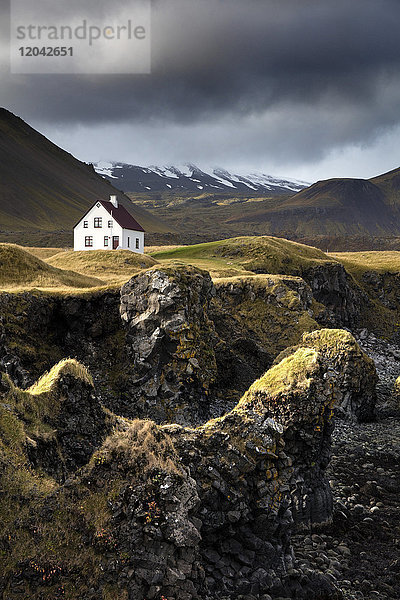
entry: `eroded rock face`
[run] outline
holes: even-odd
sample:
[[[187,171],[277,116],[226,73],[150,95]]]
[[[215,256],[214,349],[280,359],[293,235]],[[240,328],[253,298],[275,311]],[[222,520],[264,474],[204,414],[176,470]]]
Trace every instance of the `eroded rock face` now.
[[[173,425],[152,428],[140,447],[155,448],[149,437],[159,437],[161,461],[165,453],[165,435],[168,439],[169,455],[176,469],[174,473],[155,468],[135,485],[125,486],[111,508],[115,525],[112,538],[118,540],[127,562],[119,576],[129,573],[128,593],[131,600],[157,600],[162,596],[178,600],[213,599],[219,597],[234,599],[241,595],[252,595],[258,598],[267,593],[277,596],[317,599],[325,588],[326,598],[340,598],[339,594],[328,581],[290,571],[295,566],[290,543],[291,532],[295,522],[323,522],[329,519],[332,508],[330,490],[324,474],[329,459],[332,410],[335,399],[330,380],[325,377],[329,368],[319,353],[309,348],[301,348],[254,383],[233,411],[196,429]],[[117,457],[101,450],[93,471],[86,476],[89,480],[110,479],[117,468],[122,469],[125,462],[143,464],[139,449],[137,461],[131,453],[128,461],[121,452]],[[124,447],[117,434],[107,443],[110,448]],[[129,467],[123,477],[128,480],[132,477]]]
[[[181,495],[183,483],[167,492],[167,478],[160,486],[161,515],[158,525],[161,536],[158,549],[168,543],[168,557],[175,557],[175,562],[158,560],[159,576],[152,579],[153,557],[146,563],[146,555],[142,556],[142,571],[134,579],[132,598],[158,598],[160,594],[182,600],[219,597],[234,598],[241,594],[259,597],[264,593],[285,597],[316,598],[325,585],[326,598],[341,597],[327,581],[320,581],[313,591],[313,577],[304,577],[301,585],[298,575],[288,575],[288,570],[294,566],[290,542],[291,532],[295,522],[321,523],[329,520],[332,509],[332,497],[324,473],[330,457],[330,439],[336,386],[340,387],[340,381],[331,371],[330,364],[320,352],[304,347],[285,359],[252,385],[235,409],[225,416],[193,430],[174,425],[162,427],[162,431],[169,436],[177,455],[177,463],[184,467],[183,481],[196,481],[197,500],[185,505],[192,507],[186,513],[180,508],[180,515],[187,524],[182,531],[191,531],[190,544],[174,542],[175,549],[171,551],[171,538],[166,537],[164,528],[171,518],[164,511],[166,498],[171,497],[172,506]],[[171,572],[175,580],[171,583]]]
[[[29,373],[22,367],[21,362],[18,356],[11,352],[7,342],[8,342],[3,323],[4,317],[0,314],[0,375],[2,371],[7,374],[15,383],[21,387],[25,387],[29,381]]]
[[[50,383],[44,382],[42,390],[35,391],[34,387],[26,391],[18,390],[13,387],[5,391],[5,398],[10,397],[11,407],[16,402],[16,412],[20,414],[26,423],[27,436],[26,441],[27,454],[32,465],[37,468],[39,467],[59,481],[64,481],[66,477],[88,463],[94,451],[98,449],[115,424],[117,419],[105,412],[94,389],[93,383],[90,378],[80,374],[79,370],[85,373],[84,368],[74,361],[67,360],[52,369],[49,374],[44,376]],[[31,421],[31,415],[38,411],[41,416],[41,422],[35,428],[35,420]],[[21,413],[20,403],[25,406],[26,414]],[[41,385],[42,378],[37,385]]]
[[[350,317],[337,317],[344,311],[358,311],[357,299],[352,296],[352,287],[341,265],[328,265],[327,269],[318,266],[309,274],[308,283],[302,278],[283,275],[257,275],[217,281],[214,288],[208,273],[191,267],[175,267],[153,269],[134,277],[125,285],[122,297],[116,290],[63,297],[36,293],[0,294],[0,308],[3,318],[0,334],[0,363],[18,387],[26,388],[46,370],[66,356],[74,357],[88,366],[93,375],[101,402],[115,413],[130,418],[150,418],[159,423],[176,422],[186,425],[201,423],[234,407],[251,383],[269,368],[275,358],[284,348],[298,344],[304,331],[311,331],[319,327],[321,322],[349,322]],[[326,307],[316,304],[314,297],[327,302]]]
[[[121,596],[133,600],[159,600],[163,597],[178,600],[214,600],[220,598],[235,600],[241,596],[261,599],[264,593],[274,597],[338,600],[342,596],[328,580],[303,571],[295,564],[290,541],[295,523],[320,523],[330,520],[332,508],[331,492],[324,473],[330,458],[330,443],[334,404],[348,392],[359,393],[359,384],[371,366],[361,351],[358,362],[353,363],[354,374],[344,377],[338,367],[345,347],[356,345],[347,332],[324,330],[305,338],[304,345],[287,356],[253,384],[232,411],[197,428],[188,428],[176,424],[160,426],[148,421],[120,421],[118,430],[108,437],[87,466],[54,495],[40,499],[41,509],[37,512],[35,527],[46,533],[40,539],[39,553],[51,543],[51,556],[62,562],[64,570],[58,575],[60,584],[69,581],[70,572],[81,587],[81,596],[100,600],[104,585],[114,585]],[[64,564],[65,549],[61,537],[51,538],[52,532],[62,525],[67,514],[77,533],[68,550],[68,562]],[[18,566],[18,573],[8,576],[6,586],[30,580],[34,575],[29,564]],[[92,562],[92,572],[82,574],[82,557],[87,554]],[[20,520],[15,535],[24,530]],[[39,599],[41,582],[34,588]]]
[[[352,328],[358,326],[360,320],[362,307],[368,300],[366,294],[357,286],[352,281],[342,264],[327,264],[322,266],[320,265],[305,270],[302,275],[309,284],[316,300],[325,306],[325,312],[321,317],[321,322],[327,326],[343,326]]]
[[[218,341],[212,321],[208,318],[208,307],[215,290],[209,274],[192,267],[169,269],[154,269],[134,277],[121,288],[121,318],[128,324],[127,350],[134,367],[134,376],[129,383],[132,400],[137,410],[142,405],[158,421],[195,422],[203,417],[207,418],[208,404],[207,398],[210,387],[216,377],[215,347]]]
[[[340,342],[346,344],[348,332],[336,332],[336,344],[330,343],[331,358],[327,349],[329,337],[320,343],[322,351],[303,346],[279,363],[253,384],[233,411],[194,430],[174,425],[162,427],[162,431],[169,436],[177,455],[176,462],[185,468],[181,476],[186,483],[176,484],[177,494],[164,483],[159,482],[160,493],[152,492],[161,501],[162,511],[158,525],[161,536],[157,552],[168,543],[168,557],[176,557],[174,562],[158,558],[159,572],[157,580],[151,578],[154,557],[146,565],[146,557],[142,556],[142,573],[135,578],[133,598],[157,598],[161,594],[181,600],[219,597],[236,598],[239,594],[260,596],[264,593],[285,597],[318,598],[325,586],[326,598],[340,597],[328,581],[321,581],[317,584],[309,574],[300,582],[298,575],[288,575],[288,571],[294,566],[290,538],[294,523],[321,523],[329,520],[332,509],[332,496],[325,474],[330,457],[333,408],[341,393],[343,382],[347,391],[357,379],[345,380],[333,369],[331,360],[340,352]],[[174,504],[190,481],[196,481],[197,500],[180,506],[179,513],[187,526],[182,530],[191,532],[189,544],[180,545],[174,542],[175,549],[171,551],[171,537],[167,538],[163,528],[170,520],[168,514],[169,496]],[[183,505],[192,506],[186,513]],[[150,545],[154,549],[154,536]]]

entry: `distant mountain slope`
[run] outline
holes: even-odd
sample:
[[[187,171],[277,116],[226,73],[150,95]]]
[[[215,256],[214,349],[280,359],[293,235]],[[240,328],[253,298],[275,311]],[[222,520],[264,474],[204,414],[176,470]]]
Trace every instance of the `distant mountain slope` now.
[[[81,162],[54,144],[23,121],[5,109],[0,108],[0,231],[43,230],[41,231],[71,230],[75,223],[97,198],[108,199],[110,194],[117,194],[121,202],[147,231],[165,232],[171,230],[143,208],[132,203],[127,197],[94,171],[93,167]]]
[[[262,204],[250,213],[244,212],[229,219],[230,223],[248,223],[249,221],[267,224],[267,232],[285,232],[298,235],[368,235],[373,236],[400,235],[400,169],[369,180],[359,179],[332,179],[318,182],[290,197],[266,206]]]
[[[234,192],[266,194],[271,195],[292,194],[306,188],[309,184],[295,180],[275,178],[261,173],[253,173],[245,176],[232,174],[221,168],[214,168],[211,173],[202,170],[195,165],[189,164],[178,167],[174,166],[160,167],[153,166],[145,167],[121,163],[95,163],[94,167],[97,172],[112,182],[125,192],[139,192],[143,193],[172,191],[201,193],[202,192]]]
[[[370,181],[376,185],[384,192],[388,202],[392,205],[396,205],[400,206],[400,168],[398,168],[379,176],[370,179]]]

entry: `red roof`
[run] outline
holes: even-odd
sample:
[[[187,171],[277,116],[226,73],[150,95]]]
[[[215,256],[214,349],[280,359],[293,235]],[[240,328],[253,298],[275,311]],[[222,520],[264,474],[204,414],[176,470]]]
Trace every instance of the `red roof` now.
[[[143,232],[145,231],[142,227],[133,217],[126,209],[126,208],[119,203],[117,209],[111,202],[107,201],[99,200],[102,205],[110,214],[120,226],[126,229]]]

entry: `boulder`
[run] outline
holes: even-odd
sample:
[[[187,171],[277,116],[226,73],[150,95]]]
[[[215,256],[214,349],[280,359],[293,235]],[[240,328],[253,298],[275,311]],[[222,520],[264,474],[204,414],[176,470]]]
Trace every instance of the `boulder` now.
[[[159,422],[198,422],[208,416],[208,395],[210,387],[216,377],[215,347],[218,341],[214,326],[208,315],[209,303],[216,292],[209,273],[192,267],[175,267],[173,268],[153,269],[137,275],[121,288],[120,314],[128,329],[127,340],[127,352],[133,364],[134,373],[128,382],[130,392],[137,414],[148,414]]]
[[[299,347],[309,347],[319,352],[329,367],[327,376],[335,382],[335,411],[340,417],[361,422],[367,422],[375,419],[375,410],[377,394],[376,389],[378,378],[373,360],[365,354],[351,334],[345,330],[333,329],[321,329],[313,332],[304,334],[298,346],[287,349],[277,357],[276,362],[293,353]]]
[[[8,384],[4,396],[11,411],[23,421],[26,435],[26,448],[29,460],[34,467],[40,468],[60,481],[87,463],[95,450],[99,448],[106,437],[111,431],[115,418],[105,412],[95,392],[92,379],[83,365],[72,359],[67,359],[56,365],[27,390],[22,390],[14,386],[11,380],[3,377],[3,383]]]

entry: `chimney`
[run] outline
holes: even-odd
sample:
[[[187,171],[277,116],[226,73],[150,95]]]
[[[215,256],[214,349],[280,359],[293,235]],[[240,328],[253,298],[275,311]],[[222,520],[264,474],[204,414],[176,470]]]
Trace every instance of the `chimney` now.
[[[117,196],[115,195],[110,195],[110,201],[116,209],[117,207],[118,209],[118,203]]]

